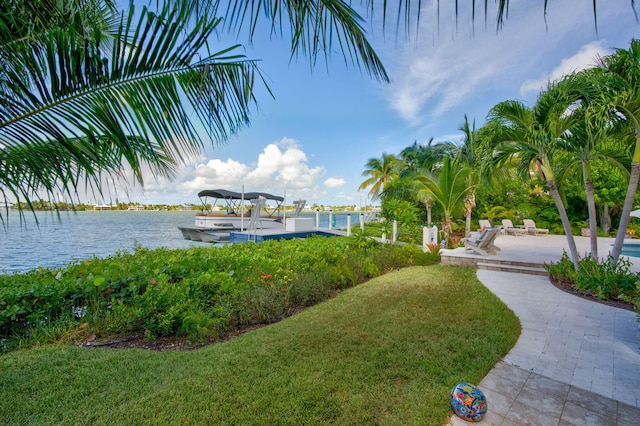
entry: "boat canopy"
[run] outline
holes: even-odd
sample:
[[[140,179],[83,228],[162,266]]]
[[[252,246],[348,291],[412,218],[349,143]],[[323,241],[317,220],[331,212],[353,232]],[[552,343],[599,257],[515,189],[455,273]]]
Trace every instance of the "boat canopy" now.
[[[202,205],[202,211],[205,212],[207,203],[207,198],[213,198],[217,200],[224,200],[227,205],[227,213],[243,211],[242,201],[243,197],[242,193],[221,189],[217,189],[213,190],[204,190],[199,192],[197,196],[201,199]],[[261,198],[261,197],[269,201],[273,201],[276,203],[275,207],[271,206],[265,206],[265,209],[270,217],[274,216],[279,210],[281,205],[285,198],[283,197],[261,192],[249,192],[244,193],[244,200],[248,201]]]
[[[203,190],[198,193],[198,197],[203,198],[209,197],[221,199],[234,200],[241,200],[243,197],[242,193],[221,189],[214,190]],[[244,199],[249,200],[256,199],[262,197],[266,199],[281,202],[285,201],[283,197],[261,192],[249,192],[244,194]]]

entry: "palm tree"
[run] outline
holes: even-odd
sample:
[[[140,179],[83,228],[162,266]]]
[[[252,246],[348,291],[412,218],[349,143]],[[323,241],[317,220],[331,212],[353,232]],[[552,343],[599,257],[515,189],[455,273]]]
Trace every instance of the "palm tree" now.
[[[362,17],[343,0],[320,0],[315,2],[283,0],[258,1],[250,0],[192,2],[187,0],[163,1],[159,11],[129,9],[118,13],[114,0],[32,0],[6,0],[0,3],[0,143],[0,189],[6,199],[9,195],[28,201],[42,193],[54,198],[56,194],[77,195],[79,188],[89,185],[101,192],[104,178],[124,178],[124,170],[130,167],[136,180],[142,184],[142,170],[148,166],[154,175],[171,175],[176,165],[202,150],[204,139],[197,129],[199,120],[213,143],[219,143],[248,124],[251,109],[255,104],[254,87],[261,77],[256,64],[237,53],[237,45],[211,53],[208,41],[216,30],[247,30],[249,42],[257,35],[257,19],[268,19],[271,34],[291,34],[292,57],[301,52],[307,54],[312,64],[322,55],[329,57],[336,42],[345,59],[365,68],[369,74],[382,81],[389,81],[386,71],[365,36]],[[401,2],[396,19],[408,24],[419,15],[420,2]],[[498,24],[502,22],[509,0],[499,0]],[[370,13],[381,3],[366,0]],[[387,2],[382,2],[383,18],[387,20]]]
[[[418,28],[423,4],[422,0],[401,2],[397,10],[396,22],[405,26],[408,30],[414,22],[412,18],[416,18],[415,21],[416,31]],[[496,18],[496,25],[498,30],[501,29],[509,13],[510,0],[494,0],[497,9]],[[476,17],[478,13],[478,8],[475,0],[472,0],[471,5],[472,25],[474,25]],[[484,20],[486,24],[489,11],[489,1],[485,0],[483,7]],[[593,0],[594,25],[597,33],[597,1]],[[436,9],[437,19],[439,23],[440,9],[440,0],[434,0],[434,5]],[[547,12],[548,0],[544,0],[543,5],[543,15],[546,20]],[[630,5],[637,18],[637,13],[635,7],[635,0],[630,0]],[[377,2],[369,0],[367,1],[372,11]],[[387,1],[384,2],[383,17],[386,21],[386,7]],[[458,13],[458,1],[456,0],[455,5],[456,21]]]
[[[530,177],[532,172],[537,173],[546,184],[559,212],[568,243],[572,262],[575,268],[579,269],[577,250],[566,210],[559,192],[555,175],[554,154],[557,149],[558,140],[575,125],[578,120],[576,116],[567,112],[568,107],[575,101],[566,95],[569,91],[559,90],[557,82],[549,85],[548,89],[541,94],[533,108],[529,108],[519,101],[504,101],[493,107],[489,115],[490,119],[501,125],[500,131],[495,133],[495,142],[496,155],[494,159],[498,165],[504,165],[516,160],[520,175],[525,179]]]
[[[613,118],[611,108],[602,107],[610,104],[606,92],[602,92],[603,85],[598,83],[598,77],[602,76],[591,69],[566,78],[576,78],[583,80],[584,86],[580,101],[581,106],[572,113],[581,119],[576,125],[572,127],[571,132],[563,135],[559,141],[559,146],[567,155],[562,176],[568,176],[577,172],[582,174],[588,209],[590,237],[591,259],[597,261],[598,257],[597,234],[597,215],[592,175],[592,161],[600,160],[615,166],[625,173],[628,172],[623,164],[625,157],[624,150],[610,142]],[[595,89],[597,93],[588,93]]]
[[[464,216],[466,220],[465,229],[465,237],[469,237],[471,225],[471,216],[473,208],[476,206],[476,193],[475,189],[479,182],[478,182],[482,168],[483,158],[477,131],[475,125],[475,121],[470,125],[466,113],[464,117],[464,122],[459,129],[463,132],[464,138],[461,145],[455,147],[455,160],[460,163],[469,170],[467,178],[467,184],[470,189],[465,200],[465,207]]]
[[[610,105],[614,107],[625,120],[632,124],[634,139],[634,143],[629,181],[620,220],[618,232],[611,252],[612,262],[617,263],[621,252],[640,177],[640,40],[633,39],[628,49],[617,49],[612,55],[602,58],[599,62],[599,67],[613,78],[608,89],[616,94]]]
[[[323,55],[328,60],[335,47],[332,42],[337,43],[338,48],[345,58],[357,65],[364,67],[369,74],[382,81],[389,82],[385,68],[366,37],[363,25],[365,21],[359,13],[347,2],[340,0],[301,1],[297,0],[203,0],[199,2],[199,9],[213,16],[223,16],[225,24],[225,31],[236,32],[239,37],[246,33],[249,43],[257,36],[263,37],[268,35],[256,32],[260,20],[267,19],[270,37],[279,36],[288,31],[291,35],[291,51],[292,57],[300,53],[305,54],[310,60],[312,66],[316,64],[318,56]],[[377,7],[382,7],[386,11],[386,1],[380,6],[378,2],[367,1],[371,12]],[[283,29],[283,23],[288,23],[291,27]]]
[[[432,195],[416,177],[425,174],[437,174],[438,169],[442,166],[444,157],[452,157],[458,148],[455,144],[448,142],[434,144],[434,139],[432,136],[426,144],[418,144],[417,141],[401,151],[400,158],[403,162],[399,181],[404,182],[411,183],[404,186],[410,186],[416,200],[421,203],[424,203],[427,213],[427,224],[431,226],[432,220],[432,209],[435,201]]]
[[[403,149],[400,153],[399,157],[404,163],[403,174],[415,174],[423,160],[422,160],[425,151],[424,146],[420,144],[415,140],[413,144]],[[433,142],[433,138],[431,138],[428,143],[429,148]]]
[[[363,176],[371,176],[361,183],[358,189],[361,190],[371,186],[369,193],[374,199],[382,196],[386,186],[390,182],[399,177],[399,165],[401,164],[395,155],[383,153],[381,159],[373,158],[369,159],[365,166],[366,168],[362,173]]]
[[[428,193],[432,199],[442,207],[444,214],[444,218],[442,226],[447,242],[451,233],[452,218],[456,215],[462,213],[465,200],[468,194],[473,188],[468,186],[467,177],[470,170],[453,161],[451,157],[444,157],[442,165],[436,173],[429,173],[416,176],[416,181],[422,191]]]

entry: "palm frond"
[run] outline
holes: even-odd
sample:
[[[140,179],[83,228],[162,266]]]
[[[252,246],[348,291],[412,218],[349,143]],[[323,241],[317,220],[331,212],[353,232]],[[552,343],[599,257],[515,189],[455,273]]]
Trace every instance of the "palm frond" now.
[[[6,50],[0,52],[5,67],[0,76],[0,146],[4,163],[18,167],[20,156],[25,158],[24,171],[19,174],[25,185],[25,189],[14,187],[20,181],[3,175],[0,184],[13,194],[42,190],[48,193],[57,190],[74,191],[81,180],[80,175],[85,174],[86,180],[97,183],[102,173],[119,173],[124,166],[130,167],[138,181],[142,182],[142,168],[147,165],[155,175],[172,175],[174,165],[198,153],[205,143],[193,120],[203,123],[209,139],[219,144],[248,124],[250,108],[255,104],[253,89],[260,74],[256,64],[235,53],[237,46],[210,54],[207,40],[221,22],[204,15],[194,18],[194,7],[184,3],[166,5],[158,14],[143,8],[138,19],[133,6],[119,16],[116,31],[108,39],[99,31],[93,39],[81,39],[75,30],[64,31],[55,27],[0,46]],[[47,147],[57,160],[53,162],[44,157]]]
[[[227,30],[237,31],[239,34],[246,30],[250,42],[256,37],[259,20],[264,19],[270,21],[271,35],[279,36],[285,33],[291,36],[291,53],[293,57],[302,51],[314,65],[319,55],[329,58],[333,49],[337,44],[345,59],[358,66],[364,67],[369,74],[381,81],[388,82],[389,78],[381,61],[366,37],[363,17],[354,10],[348,2],[341,0],[294,1],[288,0],[237,0],[226,2],[218,0],[209,0],[200,4],[201,9],[211,11],[212,15],[224,17]]]

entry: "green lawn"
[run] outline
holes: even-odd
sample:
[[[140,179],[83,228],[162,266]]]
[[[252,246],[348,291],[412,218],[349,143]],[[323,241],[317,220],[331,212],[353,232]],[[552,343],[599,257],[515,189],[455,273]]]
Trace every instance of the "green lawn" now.
[[[0,357],[0,424],[137,424],[289,425],[336,424],[443,425],[450,414],[448,395],[452,387],[463,379],[476,384],[515,343],[520,333],[519,321],[511,311],[477,281],[474,270],[460,267],[430,266],[408,268],[385,275],[343,292],[335,298],[278,323],[246,334],[233,340],[190,352],[150,352],[138,350],[91,349],[57,345],[12,352]]]

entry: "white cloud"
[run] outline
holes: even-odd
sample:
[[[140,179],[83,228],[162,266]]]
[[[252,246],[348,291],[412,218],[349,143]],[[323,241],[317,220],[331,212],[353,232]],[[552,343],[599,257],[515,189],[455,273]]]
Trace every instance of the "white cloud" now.
[[[308,164],[307,154],[299,147],[295,140],[288,138],[283,138],[280,142],[269,144],[259,156],[256,168],[248,173],[246,177],[247,181],[257,185],[263,185],[268,184],[273,186],[291,189],[309,189],[316,185],[317,180],[324,174],[324,168],[320,167],[310,167]]]
[[[580,45],[578,33],[592,32],[596,39],[592,9],[584,1],[568,0],[564,2],[550,2],[546,27],[542,7],[539,2],[518,2],[510,7],[509,16],[504,27],[499,33],[495,33],[492,19],[495,10],[489,9],[488,28],[484,28],[482,14],[476,17],[475,32],[471,33],[469,10],[462,7],[458,17],[457,31],[453,2],[441,3],[439,27],[430,10],[425,11],[417,40],[401,46],[385,46],[384,55],[394,82],[385,89],[389,105],[406,121],[413,126],[435,123],[452,114],[462,116],[475,106],[485,115],[487,111],[485,104],[507,99],[523,88],[527,94],[540,88],[540,84],[569,70],[586,66],[598,54],[606,53],[603,41]],[[615,27],[615,19],[607,11],[599,14],[599,29],[601,34]],[[610,7],[625,7],[624,11],[629,12],[630,5]]]
[[[469,99],[498,82],[502,84],[507,80],[501,76],[513,70],[517,63],[515,58],[517,48],[510,37],[497,37],[493,34],[481,33],[471,37],[460,37],[456,39],[445,39],[431,43],[427,40],[420,40],[417,49],[413,44],[403,52],[401,62],[393,69],[394,83],[389,89],[390,105],[407,121],[413,125],[436,118],[469,101]]]
[[[524,82],[520,88],[520,93],[524,95],[533,92],[537,94],[547,86],[548,82],[553,82],[558,80],[570,73],[595,66],[595,60],[598,56],[602,57],[611,53],[610,50],[604,47],[604,40],[600,40],[582,46],[576,54],[562,59],[559,65],[554,68],[549,72],[544,74],[538,79],[528,80]]]
[[[225,161],[218,159],[212,159],[195,165],[194,169],[184,177],[178,187],[183,193],[195,193],[206,188],[212,189],[217,188],[239,191],[244,183],[245,191],[261,191],[282,194],[284,190],[300,193],[311,191],[317,186],[319,180],[325,172],[323,167],[311,167],[308,163],[308,157],[295,140],[288,138],[284,138],[277,142],[267,145],[259,155],[256,163],[248,165],[229,158]]]
[[[340,176],[335,176],[337,177],[332,177],[325,180],[324,182],[324,186],[328,188],[339,188],[345,185],[346,182],[344,178]]]
[[[267,145],[259,155],[256,162],[248,164],[229,158],[225,160],[214,158],[200,158],[193,163],[177,170],[176,175],[169,179],[162,177],[154,178],[148,168],[144,167],[145,184],[143,189],[138,186],[128,187],[123,184],[116,184],[111,195],[105,194],[105,200],[118,198],[122,201],[132,199],[146,203],[164,203],[175,204],[197,202],[196,194],[203,189],[224,189],[240,191],[244,185],[246,191],[267,192],[283,196],[286,190],[287,197],[304,198],[314,200],[327,195],[326,191],[320,189],[320,181],[326,171],[322,166],[311,167],[306,153],[295,140],[287,138]],[[339,177],[327,179],[338,186]]]

